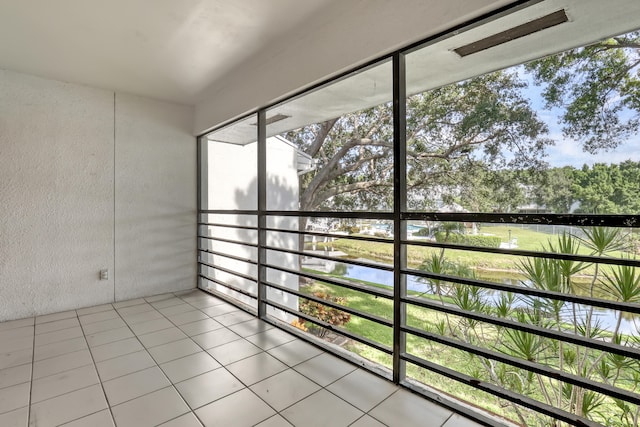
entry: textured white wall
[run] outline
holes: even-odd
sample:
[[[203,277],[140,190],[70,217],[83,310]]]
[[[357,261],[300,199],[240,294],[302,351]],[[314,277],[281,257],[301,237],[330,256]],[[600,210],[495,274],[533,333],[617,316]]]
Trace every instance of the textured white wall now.
[[[116,98],[116,138],[115,167],[116,197],[115,202],[116,240],[115,267],[116,299],[120,300],[196,287],[196,148],[195,139],[191,134],[193,108],[117,93]]]
[[[118,94],[118,112],[114,121],[114,93],[0,70],[0,321],[99,304],[134,295],[151,294],[195,286],[195,141],[190,135],[191,109],[181,106],[140,99]],[[110,269],[110,280],[99,281],[99,269]],[[168,230],[162,235],[149,235],[151,225]],[[121,122],[122,130],[114,140],[114,124],[118,127]],[[114,163],[114,150],[122,164]],[[122,270],[114,263],[116,259],[121,260]],[[162,257],[176,255],[171,261]],[[167,269],[167,278],[159,277]]]
[[[113,92],[56,82],[0,70],[0,321],[106,302],[113,300],[113,281],[99,281],[99,270],[105,268],[113,269],[113,217],[114,187]]]

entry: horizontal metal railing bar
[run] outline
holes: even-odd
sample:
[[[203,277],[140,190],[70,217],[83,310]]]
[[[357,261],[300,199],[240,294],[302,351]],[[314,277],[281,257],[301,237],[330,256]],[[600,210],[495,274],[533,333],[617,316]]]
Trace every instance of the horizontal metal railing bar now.
[[[412,246],[430,247],[486,253],[493,253],[517,256],[522,256],[540,258],[568,260],[580,262],[640,267],[640,259],[620,258],[606,257],[591,255],[580,255],[560,253],[501,248],[496,248],[426,241],[402,240],[401,243]],[[373,237],[344,235],[328,233],[281,229],[267,227],[265,231],[290,233],[301,235],[307,235],[340,239],[347,239],[392,244],[394,240]],[[212,223],[198,223],[200,225],[233,228],[257,231],[257,227],[249,226],[241,226]]]
[[[198,225],[201,226],[209,226],[218,227],[229,228],[238,229],[253,230],[257,232],[258,228],[257,226],[235,225],[231,224],[215,223],[199,222]]]
[[[495,248],[455,244],[424,241],[402,240],[403,244],[414,246],[431,247],[458,250],[488,253],[495,253],[509,255],[542,258],[568,260],[581,262],[631,266],[640,267],[640,259],[619,258],[605,257],[590,255],[579,255],[551,252],[534,251],[514,249]]]
[[[311,295],[300,292],[283,286],[277,285],[271,282],[265,281],[264,284],[269,287],[280,290],[287,293],[295,295],[301,298],[307,299],[348,313],[362,318],[388,327],[393,327],[393,322],[382,317],[374,315],[355,309],[348,307]]]
[[[508,224],[559,225],[564,225],[580,227],[600,226],[615,227],[640,227],[640,215],[607,215],[585,214],[528,214],[506,213],[478,213],[404,212],[400,215],[402,220],[418,220],[440,222],[466,222]],[[263,211],[266,216],[343,218],[364,219],[393,220],[395,215],[391,212],[352,212],[306,211]],[[258,210],[201,210],[198,214],[252,215],[258,215]]]
[[[562,225],[581,227],[597,226],[620,227],[640,227],[640,215],[594,214],[529,214],[507,213],[474,213],[466,212],[462,213],[446,212],[401,212],[401,220],[418,220],[440,222],[469,222],[507,224]],[[354,212],[310,211],[263,211],[266,216],[287,216],[367,219],[393,220],[395,215],[391,212]],[[257,210],[223,210],[200,210],[198,214],[250,215],[259,215]]]
[[[207,266],[208,267],[236,276],[253,282],[257,282],[257,278],[253,277],[249,275],[237,272],[233,270],[222,267],[214,264],[210,264],[206,262],[200,260],[199,259],[198,264]]]
[[[220,252],[202,249],[197,249],[201,252],[204,252],[210,254],[220,256],[239,261],[244,262],[255,265],[257,265],[257,261],[253,260],[250,258],[246,258],[229,254]]]
[[[636,404],[640,404],[640,395],[636,393],[611,386],[607,384],[562,371],[522,359],[491,350],[486,349],[412,327],[407,325],[401,326],[401,330],[410,334],[451,347],[500,362],[554,379],[568,383],[616,398],[621,399]]]
[[[268,210],[263,212],[266,216],[273,216],[292,217],[290,216],[305,217],[346,218],[361,219],[393,220],[393,212],[387,212],[345,211],[297,211],[295,210],[289,211]],[[200,210],[198,214],[211,214],[234,215],[258,215],[258,210],[227,210],[221,209],[219,210]]]
[[[454,370],[409,354],[403,353],[399,356],[404,360],[418,366],[441,375],[472,387],[486,392],[514,403],[576,426],[588,426],[597,427],[601,425],[593,421],[578,416],[538,401],[487,382],[482,381]]]
[[[299,251],[292,250],[284,248],[279,248],[272,246],[264,246],[264,249],[276,251],[293,254],[306,257],[315,258],[331,261],[338,261],[345,264],[360,266],[382,270],[387,271],[393,271],[393,266],[372,263],[360,261],[344,258],[339,258],[318,254],[312,254],[307,252]]]
[[[393,220],[395,215],[391,212],[379,212],[357,211],[286,211],[268,210],[263,213],[268,216],[297,217],[329,218],[364,219],[389,220]]]
[[[216,237],[199,235],[196,237],[206,239],[235,244],[252,247],[258,247],[257,243],[249,243],[235,240]]]
[[[401,215],[401,220],[416,220],[444,222],[464,222],[487,223],[495,223],[508,225],[515,224],[554,225],[564,225],[580,227],[598,226],[617,227],[636,227],[640,226],[640,215],[608,215],[586,214],[528,214],[506,213],[472,213],[466,212],[462,213],[422,212],[403,212]]]
[[[459,277],[459,276],[446,275],[419,270],[407,269],[402,269],[402,273],[420,277],[472,286],[537,297],[562,301],[579,304],[627,312],[631,313],[640,314],[640,304],[612,301],[591,297],[574,295],[572,294],[545,290],[522,286],[517,286],[476,279]]]
[[[267,299],[265,302],[268,305],[298,317],[344,336],[369,346],[386,354],[392,354],[391,348],[382,344],[376,342],[364,337],[352,333],[343,329],[330,324],[288,307]]]
[[[584,226],[631,227],[640,225],[640,216],[598,215],[559,215],[473,214],[473,221],[462,214],[436,213],[404,213],[399,216],[404,220],[413,219],[447,221],[482,222],[501,224],[538,224]],[[640,401],[635,394],[601,383],[550,368],[546,369],[541,365],[432,334],[405,325],[402,330],[408,333],[533,372],[636,404]],[[404,297],[402,302],[514,329],[636,359],[640,359],[640,353],[635,349],[512,321],[466,311],[411,297]],[[407,269],[402,269],[401,273],[502,291],[640,314],[640,305],[608,301],[590,297],[583,297],[555,292],[482,281]],[[575,425],[596,425],[589,421],[489,383],[482,383],[461,373],[407,354],[401,354],[402,359],[451,378],[513,402]],[[401,240],[402,245],[432,247],[530,257],[560,259],[579,262],[640,267],[640,260],[582,255],[552,253],[514,249],[491,248],[432,242]],[[378,348],[378,343],[337,328],[271,301],[266,301],[267,304],[392,355],[391,348]],[[360,213],[268,211],[265,215],[351,218],[393,219],[393,214],[367,216]],[[394,240],[360,236],[353,236],[307,231],[278,229],[267,227],[266,231],[384,243],[392,244]],[[271,265],[265,263],[265,267],[325,282],[366,293],[376,294],[369,289],[320,276]],[[267,282],[265,285],[365,318],[362,313],[313,297]],[[336,258],[262,245],[264,249],[334,261]],[[198,276],[255,299],[255,295],[200,274]],[[350,264],[393,271],[391,267],[372,265],[360,261],[340,260]],[[198,225],[257,230],[256,227],[209,223],[202,223]],[[243,242],[206,236],[198,236],[202,238],[249,246],[259,246]],[[234,211],[233,214],[246,214],[257,215],[257,211]],[[228,257],[251,263],[249,258],[241,259],[232,255]],[[393,325],[390,321],[383,319],[385,326]],[[239,275],[233,271],[221,269],[231,274]],[[225,254],[201,250],[221,256]],[[213,268],[217,266],[202,263]],[[227,211],[211,213],[231,213]],[[508,393],[511,397],[499,393]]]
[[[265,267],[311,279],[320,281],[345,288],[365,293],[371,295],[388,299],[393,299],[393,295],[391,291],[386,291],[370,287],[366,287],[348,282],[311,273],[303,272],[271,264],[264,264]]]
[[[339,239],[347,239],[361,241],[366,241],[378,243],[386,243],[392,245],[394,241],[391,239],[363,236],[344,235],[340,234],[309,231],[292,230],[275,228],[271,227],[266,227],[264,230],[272,232],[279,232],[290,233],[300,235],[305,235],[323,237],[327,237]],[[323,242],[316,242],[319,243],[325,243]]]
[[[248,215],[257,216],[259,211],[255,210],[240,210],[218,209],[212,209],[210,210],[199,210],[198,214],[211,214],[234,215]]]
[[[238,287],[229,284],[202,274],[198,274],[198,276],[204,279],[215,283],[221,286],[223,286],[231,290],[244,295],[250,297],[254,299],[257,299],[257,295]]]
[[[593,349],[600,350],[606,353],[612,353],[638,360],[640,360],[640,349],[633,348],[602,341],[595,340],[582,337],[568,333],[555,331],[550,329],[526,324],[511,320],[499,318],[487,315],[464,310],[452,306],[442,305],[439,302],[407,296],[402,298],[403,303],[411,304],[441,312],[450,314],[512,329],[518,330],[553,339],[574,344]]]

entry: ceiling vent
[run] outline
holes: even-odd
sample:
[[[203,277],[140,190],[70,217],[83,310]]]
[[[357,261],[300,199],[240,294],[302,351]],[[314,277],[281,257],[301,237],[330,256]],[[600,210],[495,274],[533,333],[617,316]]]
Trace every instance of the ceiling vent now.
[[[455,49],[454,50],[460,57],[464,57],[508,42],[534,33],[566,22],[568,19],[564,9],[563,9],[504,31]]]

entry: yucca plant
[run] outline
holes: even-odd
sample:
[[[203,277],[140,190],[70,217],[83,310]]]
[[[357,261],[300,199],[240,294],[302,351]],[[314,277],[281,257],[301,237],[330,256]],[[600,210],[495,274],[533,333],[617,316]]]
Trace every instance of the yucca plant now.
[[[640,303],[640,275],[635,267],[624,265],[620,265],[608,272],[604,272],[605,279],[602,282],[603,286],[611,295],[615,299],[622,302],[631,303]],[[622,313],[618,311],[618,316],[612,340],[616,339],[620,328],[622,317]]]
[[[555,243],[551,240],[548,241],[548,246],[543,246],[543,250],[546,252],[564,254],[570,254],[575,255],[579,253],[580,247],[580,241],[571,234],[564,232],[558,236]],[[574,291],[572,281],[572,277],[587,268],[589,264],[573,260],[561,259],[556,260],[561,274],[565,281],[565,287],[569,290]]]
[[[524,359],[531,362],[537,362],[540,358],[547,346],[544,338],[538,335],[523,331],[510,329],[505,331],[506,338],[504,344],[505,349],[504,353]]]
[[[581,230],[585,237],[578,237],[578,240],[588,248],[591,249],[593,254],[601,256],[608,253],[616,251],[622,251],[627,248],[627,244],[618,228],[603,227],[595,226],[597,227],[583,228]]]

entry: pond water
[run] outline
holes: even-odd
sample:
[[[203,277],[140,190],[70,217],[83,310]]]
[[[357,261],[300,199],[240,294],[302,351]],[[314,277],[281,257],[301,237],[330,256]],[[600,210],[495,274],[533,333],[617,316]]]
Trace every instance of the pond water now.
[[[345,277],[383,285],[393,288],[393,272],[336,262],[331,273]],[[600,321],[600,327],[610,331],[614,330],[618,317],[618,313],[612,310],[596,308],[594,310],[593,321]],[[640,330],[640,318],[636,316],[624,314],[621,323],[620,332],[624,334],[637,334],[636,323]],[[422,279],[414,276],[407,276],[407,286],[408,290],[420,292],[430,293],[431,289]],[[486,296],[487,302],[494,303],[500,298],[501,292],[497,291],[487,290]],[[572,321],[573,316],[570,304],[566,304],[564,316],[565,320]],[[507,275],[499,279],[504,283],[510,284],[515,283],[517,279],[509,278]],[[526,305],[525,301],[519,298],[514,303],[514,307],[522,307]],[[578,311],[578,315],[586,319],[588,309],[583,309]],[[495,274],[490,280],[495,281]]]
[[[377,231],[382,231],[389,232],[393,231],[393,224],[391,223],[376,223],[371,225],[372,228]],[[420,230],[424,228],[426,228],[426,226],[417,225],[415,224],[407,224],[406,227],[407,231],[411,232],[415,232]]]

